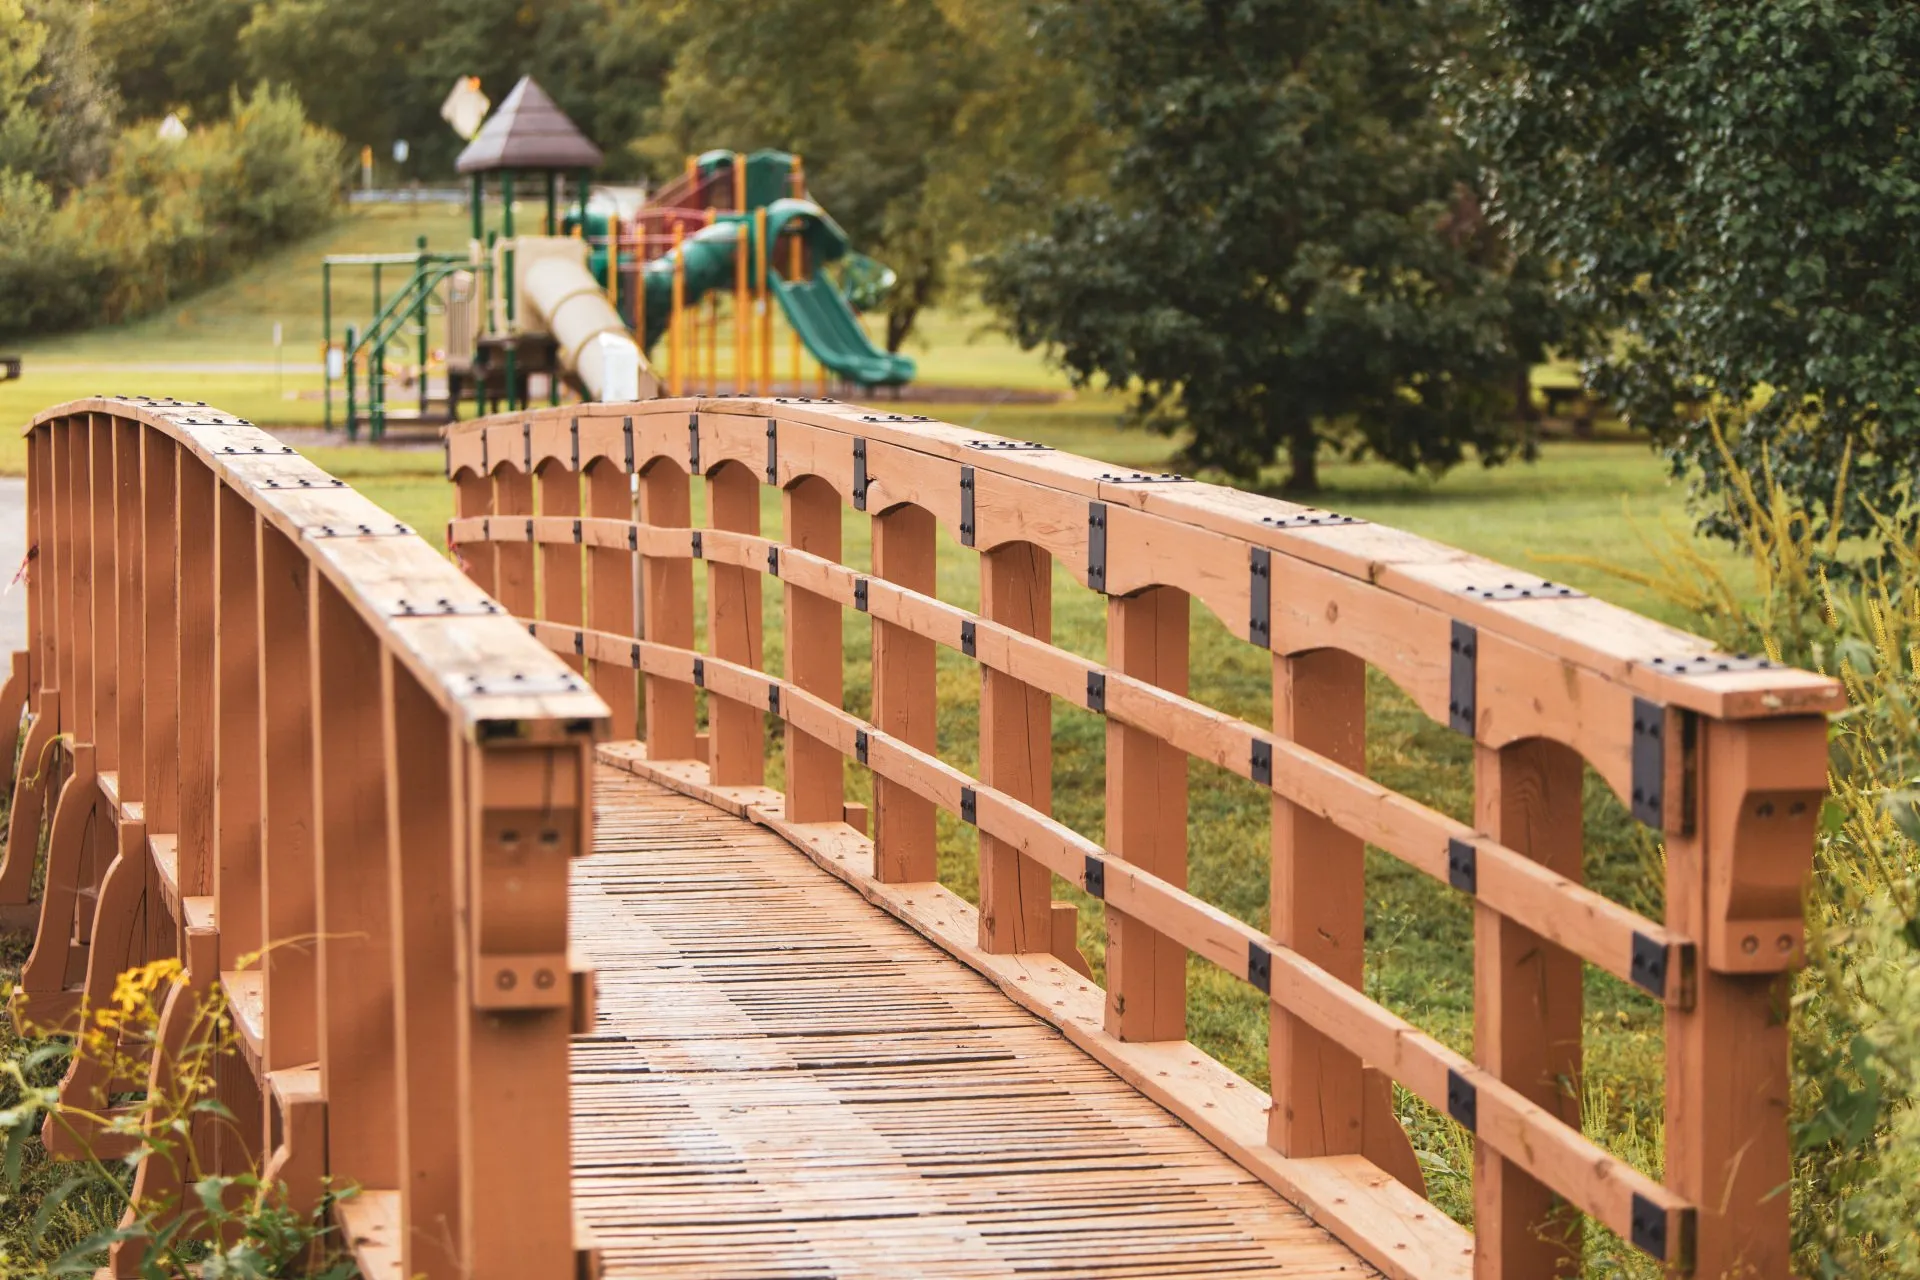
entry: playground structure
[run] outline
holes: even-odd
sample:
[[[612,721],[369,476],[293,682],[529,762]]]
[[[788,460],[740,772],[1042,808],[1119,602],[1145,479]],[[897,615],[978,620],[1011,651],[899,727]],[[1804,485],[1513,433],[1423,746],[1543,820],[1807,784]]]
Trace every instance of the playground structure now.
[[[48,1025],[103,1002],[127,965],[177,954],[189,979],[167,1002],[162,1045],[216,986],[238,1020],[245,1067],[221,1078],[241,1138],[200,1150],[212,1172],[260,1159],[307,1205],[328,1177],[361,1188],[335,1210],[365,1276],[1074,1275],[1549,1277],[1576,1274],[1588,1218],[1681,1276],[1789,1276],[1786,985],[1804,950],[1800,895],[1826,784],[1826,716],[1844,702],[1835,681],[1736,655],[1567,589],[1369,522],[1169,475],[1147,475],[947,424],[814,399],[726,397],[538,408],[456,425],[446,441],[459,569],[376,507],[250,425],[199,404],[103,397],[45,410],[28,431],[29,641],[0,692],[0,717],[29,717],[0,884],[0,903],[24,911],[45,873],[15,1015]],[[1474,1056],[1458,1054],[1365,996],[1364,848],[1370,845],[1460,893],[1474,910]],[[1581,1133],[1583,977],[1591,964],[1664,1005],[1664,1176],[1656,1180]],[[1260,929],[1187,889],[1189,760],[1271,790],[1272,918]],[[1456,821],[1364,775],[1368,666],[1473,745],[1473,820]],[[1582,771],[1590,767],[1665,844],[1664,919],[1650,919],[1582,885]],[[1271,1097],[1185,1040],[1188,956],[1199,956],[1268,1001]],[[1188,624],[1195,601],[1272,664],[1273,723],[1249,724],[1189,697]],[[1394,1082],[1474,1134],[1474,1233],[1434,1209],[1390,1100]],[[1104,842],[1050,816],[1055,700],[1106,722]],[[963,769],[936,752],[936,651],[979,664],[978,767]],[[1104,662],[1051,643],[1055,567],[1105,600]],[[938,815],[978,831],[978,906],[938,883]],[[870,719],[845,710],[847,610],[873,627]],[[977,612],[935,597],[939,533],[981,571]],[[81,1052],[60,1089],[82,1107],[126,1090]],[[763,670],[763,579],[780,582],[785,670]],[[1082,909],[1103,915],[1104,989],[1074,945]],[[871,566],[844,563],[847,510],[871,522]],[[761,533],[762,490],[780,494],[781,534]],[[134,1275],[143,1244],[116,1246],[112,1274]],[[848,797],[849,769],[872,775],[871,806]],[[148,1159],[138,1177],[150,1193],[170,1174]]]
[[[854,251],[846,234],[807,194],[800,158],[781,152],[711,152],[689,158],[685,172],[628,215],[612,197],[591,195],[589,173],[603,157],[531,78],[523,78],[462,154],[456,167],[470,178],[471,238],[465,254],[431,253],[422,238],[412,254],[333,255],[323,265],[323,326],[327,348],[325,422],[331,429],[334,382],[344,384],[346,433],[357,439],[363,408],[371,439],[383,438],[390,420],[457,421],[461,399],[470,394],[476,413],[527,407],[533,378],[544,380],[548,404],[560,404],[564,382],[584,400],[643,399],[658,393],[720,392],[721,301],[731,300],[731,392],[827,391],[830,385],[895,388],[914,378],[914,361],[877,348],[863,331],[853,301],[876,306],[892,283],[891,272]],[[333,344],[334,271],[370,269],[374,316],[365,326],[347,326],[341,346]],[[411,355],[417,403],[403,412],[388,406],[389,353],[396,346]],[[528,180],[545,196],[541,235],[516,227],[516,184]],[[443,317],[445,393],[436,400],[428,389],[433,317]],[[486,226],[487,176],[497,175],[500,226]],[[785,317],[788,333],[786,360],[776,351],[775,310]],[[383,290],[382,270],[408,269],[397,289]],[[658,372],[646,358],[664,338],[667,350]],[[818,372],[809,380],[802,351],[809,353]],[[826,269],[840,263],[845,288]],[[778,364],[785,364],[785,386],[775,385]]]

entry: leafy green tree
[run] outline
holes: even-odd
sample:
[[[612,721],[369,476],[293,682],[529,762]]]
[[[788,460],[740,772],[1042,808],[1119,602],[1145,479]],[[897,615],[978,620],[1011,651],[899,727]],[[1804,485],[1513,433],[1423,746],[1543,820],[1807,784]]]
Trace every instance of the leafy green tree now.
[[[1915,471],[1920,468],[1920,75],[1920,6],[1906,0],[1637,0],[1617,3],[1487,0],[1493,57],[1455,67],[1465,131],[1499,179],[1493,210],[1527,249],[1554,261],[1561,300],[1589,320],[1581,345],[1596,385],[1672,448],[1677,470],[1693,470],[1710,494],[1726,486],[1725,466],[1701,421],[1701,407],[1715,402],[1738,468],[1771,470],[1822,524],[1837,517],[1845,534],[1872,533],[1872,507],[1915,527]],[[1842,458],[1851,451],[1850,503],[1831,513]],[[1709,518],[1707,528],[1737,538],[1725,518]]]
[[[189,115],[214,119],[225,111],[231,89],[250,80],[239,54],[238,35],[251,13],[252,0],[95,0],[90,7],[91,37],[103,62],[112,69],[112,80],[131,117],[153,119],[183,108]],[[309,37],[313,49],[323,49],[335,34],[330,23],[316,27]]]
[[[659,177],[672,173],[686,154],[716,147],[788,149],[802,155],[810,191],[841,222],[860,249],[886,261],[900,278],[887,304],[887,346],[897,351],[922,311],[948,287],[956,245],[1005,234],[1005,214],[997,225],[982,196],[989,184],[1036,177],[1068,185],[1084,167],[1089,125],[1080,79],[1069,67],[1026,41],[1022,0],[698,0],[673,10],[685,39],[642,151]]]
[[[1007,314],[1022,345],[1049,347],[1079,383],[1097,379],[1135,391],[1135,418],[1187,438],[1187,464],[1251,478],[1284,450],[1293,490],[1313,491],[1323,443],[1436,472],[1460,461],[1471,447],[1489,465],[1524,447],[1511,392],[1555,322],[1528,274],[1515,274],[1507,248],[1482,217],[1472,166],[1435,104],[1431,66],[1473,31],[1460,5],[1390,0],[1051,0],[1039,8],[1044,38],[1083,65],[1101,122],[1121,140],[1108,173],[1110,193],[1058,203],[1046,231],[1020,237],[983,260],[987,299]]]

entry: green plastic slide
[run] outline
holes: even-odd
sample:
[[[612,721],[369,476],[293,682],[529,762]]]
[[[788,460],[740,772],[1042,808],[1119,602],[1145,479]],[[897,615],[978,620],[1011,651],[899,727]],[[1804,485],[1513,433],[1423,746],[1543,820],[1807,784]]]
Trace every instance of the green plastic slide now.
[[[808,280],[786,281],[775,272],[770,283],[790,324],[816,359],[843,380],[866,386],[897,386],[911,381],[917,371],[913,359],[878,348],[868,337],[840,288],[823,272]]]

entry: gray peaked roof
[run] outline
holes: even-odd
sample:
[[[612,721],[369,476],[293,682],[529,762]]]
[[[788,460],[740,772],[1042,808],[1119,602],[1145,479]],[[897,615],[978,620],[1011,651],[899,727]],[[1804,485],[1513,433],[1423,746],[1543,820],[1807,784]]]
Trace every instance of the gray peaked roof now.
[[[523,77],[456,160],[457,172],[465,174],[503,170],[567,170],[598,167],[604,157],[600,149],[588,140],[530,76]]]

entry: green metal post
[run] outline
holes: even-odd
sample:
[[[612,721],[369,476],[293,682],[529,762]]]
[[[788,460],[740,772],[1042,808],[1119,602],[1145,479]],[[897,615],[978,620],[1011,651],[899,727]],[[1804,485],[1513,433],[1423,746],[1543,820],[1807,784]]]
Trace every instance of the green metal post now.
[[[344,370],[346,400],[345,413],[345,425],[349,442],[357,439],[357,415],[355,369],[353,354],[357,336],[354,326],[348,325],[345,330],[343,342],[346,355]]]
[[[332,423],[330,354],[331,350],[331,264],[322,260],[323,280],[323,428],[330,431]]]
[[[503,204],[503,220],[502,233],[505,238],[512,238],[514,234],[513,209],[513,178],[512,171],[506,170],[501,172],[501,185]]]
[[[367,399],[370,415],[369,419],[370,431],[373,424],[372,414],[375,406],[384,398],[385,374],[383,346],[376,346],[369,349],[368,378],[368,392]],[[372,293],[373,315],[377,320],[384,308],[384,300],[382,284],[382,264],[376,261],[372,266]]]
[[[545,178],[546,188],[546,234],[552,236],[557,234],[557,172],[548,171]]]
[[[418,253],[416,271],[419,281],[416,316],[417,326],[418,410],[421,420],[426,418],[428,397],[428,312],[427,301],[431,291],[426,281],[428,240],[424,234],[417,238]]]
[[[471,203],[471,215],[472,237],[476,242],[483,238],[484,228],[483,202],[484,198],[484,176],[480,173],[475,173],[472,180]]]

